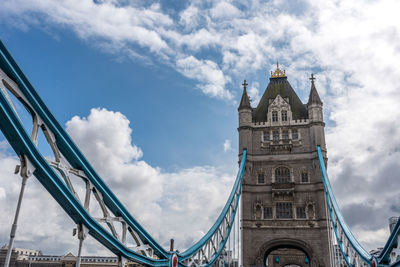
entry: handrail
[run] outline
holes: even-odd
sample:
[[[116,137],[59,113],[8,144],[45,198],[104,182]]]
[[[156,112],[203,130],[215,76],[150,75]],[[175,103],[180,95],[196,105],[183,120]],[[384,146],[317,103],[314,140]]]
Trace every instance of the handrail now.
[[[243,182],[245,165],[247,156],[247,149],[244,149],[243,152],[240,167],[235,182],[228,200],[220,214],[217,220],[214,224],[209,230],[206,235],[201,238],[198,242],[185,251],[178,255],[183,259],[181,260],[185,260],[195,253],[201,248],[202,248],[207,241],[214,235],[218,228],[221,224],[226,216],[233,201],[235,197],[236,192],[238,192],[238,196],[236,199],[235,208],[233,214],[234,218],[238,207],[238,202],[240,197],[241,191],[241,187]],[[227,240],[222,243],[224,248],[224,246]],[[231,226],[229,229],[228,236],[231,229]]]
[[[329,200],[332,204],[333,210],[343,232],[356,252],[362,259],[370,264],[372,263],[372,257],[361,245],[354,236],[349,227],[346,223],[341,213],[332,190],[326,170],[321,148],[320,146],[317,146],[318,157],[319,161],[320,169],[322,176],[325,191],[327,195],[326,201],[329,208]],[[335,230],[335,236],[337,233]],[[333,220],[331,223],[334,224]]]
[[[393,248],[393,247],[397,246],[397,248],[400,244],[398,244],[399,237],[400,233],[400,216],[388,239],[385,245],[380,253],[377,258],[378,262],[381,263],[385,263],[387,262],[390,255],[389,255]],[[398,266],[400,266],[400,261],[398,261]],[[393,266],[397,266],[395,265],[390,265]]]

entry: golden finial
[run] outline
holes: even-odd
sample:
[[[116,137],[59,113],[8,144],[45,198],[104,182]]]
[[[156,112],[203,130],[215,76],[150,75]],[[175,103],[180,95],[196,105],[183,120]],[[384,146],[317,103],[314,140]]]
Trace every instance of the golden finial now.
[[[273,73],[271,70],[271,78],[286,77],[286,75],[285,70],[281,71],[283,70],[280,70],[279,66],[279,62],[277,60],[276,66],[277,64],[277,67],[275,71]]]

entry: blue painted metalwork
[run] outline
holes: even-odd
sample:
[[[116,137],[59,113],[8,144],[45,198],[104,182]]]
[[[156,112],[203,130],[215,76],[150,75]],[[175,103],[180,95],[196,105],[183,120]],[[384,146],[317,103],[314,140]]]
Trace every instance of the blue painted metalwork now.
[[[390,253],[394,247],[399,247],[400,223],[400,217],[397,222],[384,247],[381,252],[377,257],[378,263],[388,264],[391,263],[390,260]],[[394,259],[397,261],[390,266],[400,266],[400,260]]]
[[[72,167],[83,171],[87,178],[101,195],[105,205],[115,216],[120,217],[137,233],[144,242],[152,248],[158,259],[148,257],[129,249],[114,236],[105,230],[85,209],[74,195],[71,189],[55,171],[37,149],[4,94],[0,92],[0,128],[16,153],[20,156],[25,156],[35,168],[34,175],[59,204],[76,223],[85,225],[92,236],[115,254],[149,266],[169,266],[172,258],[172,253],[166,250],[157,243],[131,215],[98,175],[85,158],[62,127],[50,112],[29,81],[0,40],[0,68],[12,79],[16,82],[26,100],[19,99],[26,107],[31,114],[34,120],[40,119],[43,123],[54,136],[56,144],[62,155]],[[179,266],[185,266],[182,262],[194,255],[215,236],[216,231],[219,231],[222,224],[227,224],[226,234],[220,240],[217,251],[213,255],[203,266],[211,266],[223,251],[233,224],[239,201],[243,179],[246,159],[246,150],[244,150],[238,174],[234,186],[227,202],[216,222],[202,239],[186,251],[178,255]],[[227,223],[226,215],[231,215],[230,221]]]
[[[227,202],[224,208],[219,216],[217,220],[204,237],[199,240],[195,245],[188,249],[184,252],[179,254],[179,258],[183,261],[187,259],[198,252],[210,239],[217,231],[219,227],[223,222],[226,217],[231,205],[234,205],[233,215],[233,219],[235,217],[238,207],[244,175],[245,166],[247,155],[247,149],[244,149],[243,152],[240,166],[235,183],[232,190]],[[227,234],[225,239],[221,243],[218,250],[218,253],[215,254],[209,262],[209,266],[213,264],[221,253],[224,248],[233,225],[232,222],[227,228]]]
[[[340,227],[352,247],[359,257],[360,256],[365,263],[372,265],[373,258],[359,243],[351,232],[342,215],[338,206],[332,190],[326,170],[324,160],[320,146],[317,147],[319,163],[324,185],[327,205],[332,225],[337,241],[339,247],[346,262],[349,266],[353,266],[353,264],[350,260],[339,233],[339,227]],[[387,242],[377,258],[377,263],[381,266],[396,266],[400,265],[400,262],[395,259],[393,260],[397,262],[391,262],[390,253],[399,246],[398,242],[400,233],[400,219],[398,221],[389,237]],[[337,226],[336,220],[339,224]]]
[[[359,243],[351,232],[342,215],[339,208],[333,193],[326,170],[324,160],[320,146],[318,146],[317,149],[320,168],[321,173],[325,192],[327,205],[329,213],[330,213],[331,223],[337,239],[337,242],[344,257],[346,262],[349,266],[353,266],[349,259],[349,257],[346,252],[341,239],[338,232],[338,227],[340,226],[351,245],[358,255],[366,262],[371,265],[372,263],[372,257]],[[339,225],[335,224],[335,216],[339,224]]]

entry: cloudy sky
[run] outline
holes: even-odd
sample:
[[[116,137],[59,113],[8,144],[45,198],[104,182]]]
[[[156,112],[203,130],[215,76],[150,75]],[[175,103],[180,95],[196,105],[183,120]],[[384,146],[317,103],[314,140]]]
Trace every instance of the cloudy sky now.
[[[177,247],[184,248],[200,238],[215,220],[229,193],[237,168],[237,107],[242,90],[240,85],[246,78],[254,107],[268,84],[269,74],[278,59],[301,100],[306,101],[310,86],[308,78],[312,72],[317,77],[316,85],[324,104],[330,175],[337,198],[347,221],[363,245],[369,249],[383,245],[388,235],[387,219],[400,213],[399,175],[400,137],[400,25],[398,15],[400,2],[367,0],[339,1],[185,1],[101,0],[30,1],[24,0],[3,0],[0,12],[0,37],[51,110],[112,189],[133,214],[159,242],[168,247],[169,238],[175,238]],[[74,225],[34,178],[29,180],[23,204],[16,243],[18,247],[37,248],[51,254],[77,253],[77,239],[71,235]],[[12,173],[18,161],[4,138],[0,136],[0,245],[7,243],[21,180]],[[87,255],[104,250],[90,238],[84,248]],[[44,154],[50,154],[45,145],[39,145]]]

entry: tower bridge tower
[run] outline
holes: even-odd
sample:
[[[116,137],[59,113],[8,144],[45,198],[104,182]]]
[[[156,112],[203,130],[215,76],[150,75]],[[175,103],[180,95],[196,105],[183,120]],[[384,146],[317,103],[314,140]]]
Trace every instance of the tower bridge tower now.
[[[327,218],[322,179],[319,168],[317,152],[317,145],[320,145],[326,159],[326,149],[322,108],[323,104],[319,96],[314,83],[315,76],[311,75],[311,88],[307,105],[303,104],[288,81],[285,71],[280,70],[278,63],[276,70],[272,72],[269,83],[257,107],[252,108],[246,90],[246,81],[238,110],[239,116],[239,153],[247,147],[247,160],[242,192],[242,246],[243,266],[284,266],[288,265],[299,266],[326,267],[330,266]]]

